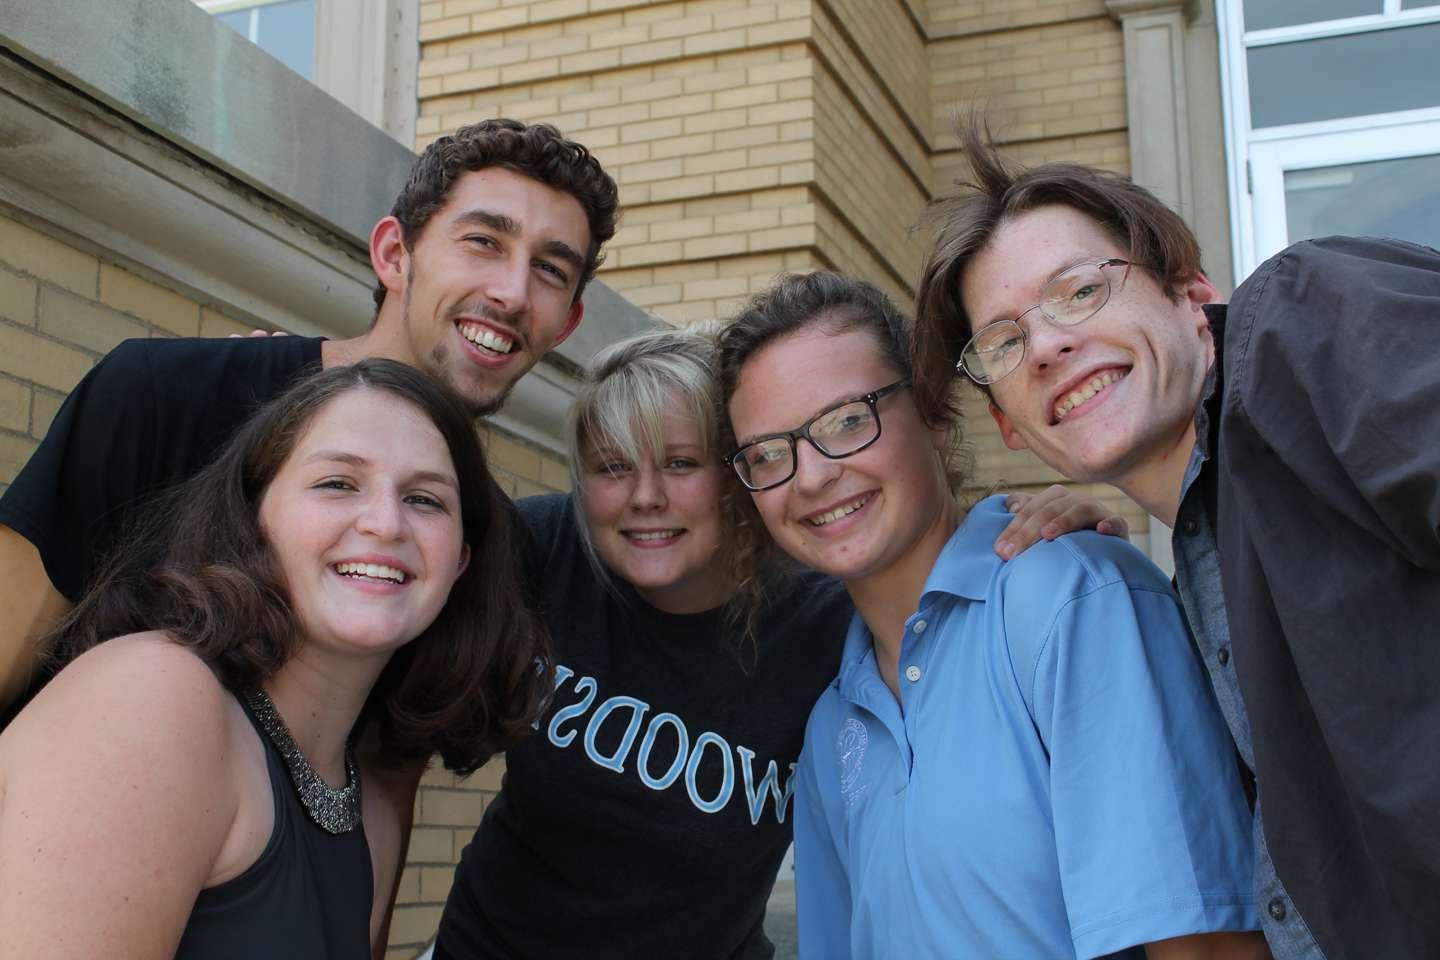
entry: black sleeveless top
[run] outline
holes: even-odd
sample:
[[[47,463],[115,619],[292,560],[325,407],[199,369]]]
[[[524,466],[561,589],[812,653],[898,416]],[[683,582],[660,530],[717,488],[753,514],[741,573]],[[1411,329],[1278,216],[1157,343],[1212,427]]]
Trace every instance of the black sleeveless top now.
[[[372,865],[362,826],[340,835],[331,835],[312,822],[298,797],[280,754],[262,731],[244,699],[239,700],[264,745],[274,802],[274,829],[260,858],[238,877],[200,892],[177,949],[176,960],[366,960],[370,957],[369,920],[373,897]]]

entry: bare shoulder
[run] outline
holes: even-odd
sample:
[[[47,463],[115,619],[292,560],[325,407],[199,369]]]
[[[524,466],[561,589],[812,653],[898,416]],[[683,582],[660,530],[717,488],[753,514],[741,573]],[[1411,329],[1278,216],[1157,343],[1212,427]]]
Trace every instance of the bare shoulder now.
[[[54,943],[64,941],[70,956],[171,956],[196,897],[215,872],[235,828],[249,768],[236,758],[245,743],[238,734],[247,722],[238,704],[197,656],[160,634],[136,634],[108,641],[67,665],[0,735],[0,927],[17,936],[21,955],[52,955]]]
[[[91,649],[66,666],[14,720],[0,739],[0,769],[12,770],[30,753],[40,751],[48,765],[64,762],[144,761],[178,753],[195,758],[209,768],[231,737],[234,701],[201,658],[158,631],[121,636]]]

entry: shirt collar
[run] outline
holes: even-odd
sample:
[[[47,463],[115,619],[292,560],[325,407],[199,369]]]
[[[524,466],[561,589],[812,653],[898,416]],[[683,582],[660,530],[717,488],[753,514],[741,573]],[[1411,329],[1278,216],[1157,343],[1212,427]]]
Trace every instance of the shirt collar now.
[[[942,549],[922,589],[920,608],[924,607],[933,593],[942,593],[977,601],[984,601],[993,580],[1004,562],[993,550],[994,541],[1014,517],[1005,508],[1003,495],[995,495],[980,501],[969,510],[960,525]]]
[[[995,495],[982,500],[971,508],[943,548],[925,582],[918,606],[923,611],[937,593],[977,601],[985,600],[991,584],[1004,562],[993,550],[994,542],[1013,517],[1005,508],[1003,495]],[[874,658],[872,636],[858,612],[852,618],[846,636],[836,685],[841,691],[854,690],[854,672]]]
[[[1213,453],[1215,441],[1214,429],[1219,419],[1219,399],[1223,382],[1223,370],[1222,355],[1227,308],[1226,304],[1207,304],[1202,307],[1208,322],[1214,346],[1214,361],[1207,372],[1201,396],[1195,412],[1196,444],[1202,459],[1206,459]]]

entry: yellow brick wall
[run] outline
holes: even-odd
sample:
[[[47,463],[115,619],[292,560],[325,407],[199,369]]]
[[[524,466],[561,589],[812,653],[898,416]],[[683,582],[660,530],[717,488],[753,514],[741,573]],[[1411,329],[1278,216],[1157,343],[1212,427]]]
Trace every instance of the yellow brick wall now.
[[[20,220],[0,214],[0,489],[8,486],[43,437],[66,395],[100,357],[126,338],[187,335],[223,335],[248,329],[214,310],[120,266],[66,244]]]
[[[1103,0],[995,0],[916,0],[916,6],[924,4],[927,33],[933,40],[957,34],[978,34],[1002,32],[1028,26],[1092,18],[1103,18],[1107,15]]]

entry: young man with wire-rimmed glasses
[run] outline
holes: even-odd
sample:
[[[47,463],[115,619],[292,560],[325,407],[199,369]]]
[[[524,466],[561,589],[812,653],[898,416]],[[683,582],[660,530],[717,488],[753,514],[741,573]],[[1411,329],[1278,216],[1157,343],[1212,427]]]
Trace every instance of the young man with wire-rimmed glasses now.
[[[1440,605],[1440,253],[1398,241],[1333,238],[1298,244],[1264,264],[1225,305],[1201,270],[1199,246],[1181,218],[1148,192],[1117,175],[1068,163],[1021,170],[1005,164],[975,124],[962,133],[972,181],[933,209],[935,232],[917,299],[915,395],[923,411],[944,403],[959,376],[980,386],[1007,446],[1028,449],[1072,480],[1111,482],[1174,530],[1176,581],[1197,646],[1255,789],[1256,893],[1268,942],[1277,958],[1440,956],[1440,649],[1434,642]]]

